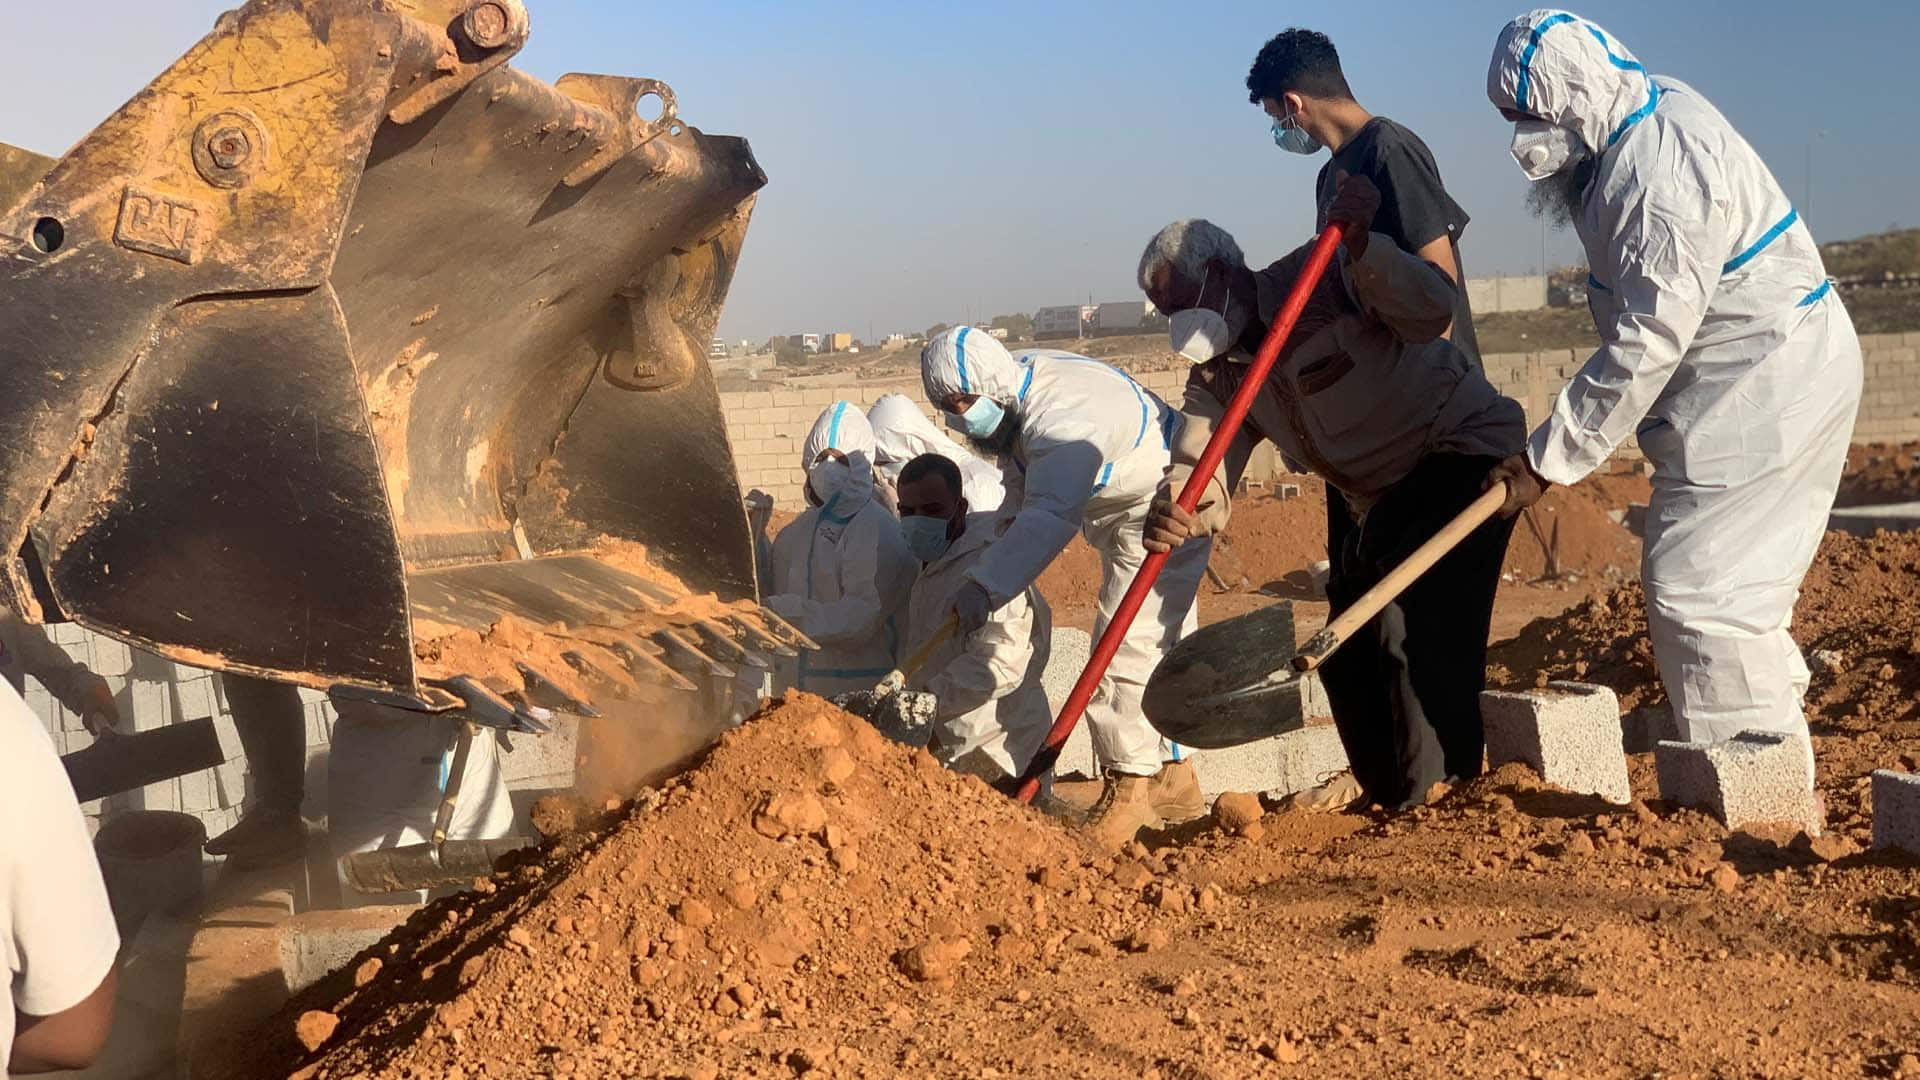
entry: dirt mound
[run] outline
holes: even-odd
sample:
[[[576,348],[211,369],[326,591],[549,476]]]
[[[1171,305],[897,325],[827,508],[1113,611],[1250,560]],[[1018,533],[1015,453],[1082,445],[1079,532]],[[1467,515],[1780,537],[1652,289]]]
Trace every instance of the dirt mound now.
[[[1869,539],[1828,532],[1802,588],[1791,631],[1808,659],[1812,675],[1807,705],[1815,738],[1820,787],[1827,793],[1831,821],[1857,825],[1865,811],[1866,775],[1874,768],[1920,764],[1920,533],[1881,534]],[[1496,644],[1490,652],[1489,681],[1494,685],[1538,685],[1550,679],[1572,678],[1613,687],[1626,707],[1663,704],[1666,699],[1647,637],[1644,595],[1636,583],[1581,603],[1560,616],[1535,621],[1513,639]]]
[[[1570,487],[1553,487],[1516,523],[1502,570],[1525,582],[1555,575],[1630,581],[1638,576],[1642,543],[1623,523],[1628,504],[1646,504],[1652,488],[1646,475],[1625,470],[1611,473],[1597,473]]]
[[[1179,846],[1094,862],[1053,827],[900,748],[878,746],[844,715],[803,697],[740,730],[654,805],[432,908],[292,1004],[261,1032],[259,1076],[476,1077],[1153,1077],[1596,1076],[1901,1074],[1920,1025],[1920,874],[1898,859],[1860,853],[1850,839],[1729,833],[1703,814],[1608,804],[1547,786],[1510,764],[1404,816],[1269,814],[1253,838],[1201,833]]]
[[[266,1061],[308,1063],[305,1076],[403,1075],[448,1077],[486,1060],[517,1076],[571,1064],[583,1075],[653,1075],[711,1058],[725,1075],[792,1075],[791,1056],[831,1062],[850,1028],[913,1024],[913,986],[1010,988],[1069,952],[1113,954],[1151,923],[1156,912],[1196,895],[1156,858],[1097,859],[1060,825],[936,764],[928,754],[887,742],[868,726],[814,697],[798,694],[722,739],[699,767],[550,851],[478,884],[478,891],[427,908],[370,955],[381,959],[378,976],[356,986],[352,966],[293,1002],[267,1030]],[[315,1010],[338,1017],[339,1026],[315,1060],[296,1047],[296,1019]],[[1159,906],[1122,903],[1119,888],[1169,897]]]
[[[1856,445],[1850,448],[1846,467],[1836,498],[1836,506],[1847,507],[1881,503],[1920,500],[1920,441],[1897,445],[1882,444]]]

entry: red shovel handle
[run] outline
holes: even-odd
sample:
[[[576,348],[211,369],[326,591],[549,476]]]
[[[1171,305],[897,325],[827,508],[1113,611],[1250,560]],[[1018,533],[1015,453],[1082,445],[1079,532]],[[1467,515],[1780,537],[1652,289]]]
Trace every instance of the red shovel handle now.
[[[1177,505],[1191,514],[1223,459],[1309,298],[1343,237],[1345,223],[1330,223],[1320,234],[1307,261],[1239,387],[1177,500]],[[1038,793],[1040,778],[1054,766],[1064,745],[1083,714],[1144,601],[1170,555],[1166,552],[1149,552],[1089,658],[1089,662],[1072,689],[1045,742],[1021,776],[1016,798],[1025,804]]]

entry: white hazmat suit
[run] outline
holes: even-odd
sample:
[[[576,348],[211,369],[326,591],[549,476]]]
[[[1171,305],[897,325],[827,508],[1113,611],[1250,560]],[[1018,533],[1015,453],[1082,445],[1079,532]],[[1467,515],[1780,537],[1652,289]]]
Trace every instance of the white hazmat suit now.
[[[995,399],[1017,420],[1017,431],[1005,455],[1006,498],[1001,515],[1011,517],[1000,538],[965,576],[982,587],[995,608],[1025,591],[1079,531],[1101,557],[1102,577],[1094,635],[1098,640],[1143,561],[1142,525],[1170,458],[1170,440],[1181,422],[1180,414],[1121,372],[1096,360],[1056,350],[1028,350],[1015,357],[991,336],[962,326],[934,337],[922,351],[923,386],[936,405],[959,393]],[[1146,681],[1165,652],[1197,625],[1193,604],[1212,546],[1203,540],[1176,548],[1133,622],[1085,714],[1097,763],[1108,772],[1143,776],[1158,773],[1163,761],[1161,743],[1140,707]]]
[[[1799,586],[1819,543],[1837,487],[1861,392],[1863,362],[1850,318],[1829,284],[1815,241],[1758,155],[1705,98],[1683,83],[1650,74],[1604,29],[1567,12],[1540,10],[1515,19],[1500,33],[1487,79],[1492,103],[1571,130],[1594,162],[1576,227],[1592,269],[1589,304],[1603,345],[1565,387],[1529,442],[1528,461],[1543,479],[1564,485],[1580,480],[1632,435],[1654,467],[1643,566],[1651,638],[1667,691],[1687,738],[1714,742],[1750,729],[1806,733],[1801,704],[1808,671],[1787,629]]]
[[[810,508],[781,531],[772,544],[773,594],[765,599],[766,606],[793,623],[822,647],[819,652],[802,652],[795,681],[798,688],[825,696],[871,687],[892,670],[900,658],[900,615],[920,566],[901,537],[898,520],[876,495],[871,466],[872,434],[862,411],[844,400],[827,407],[802,445]],[[846,459],[815,460],[828,448],[842,452]]]
[[[1030,587],[995,610],[985,626],[962,639],[955,634],[936,647],[909,687],[937,695],[936,754],[944,764],[965,766],[974,755],[985,757],[1007,776],[1019,775],[1038,751],[1051,725],[1051,708],[1041,679],[1050,653],[1051,614],[1036,588]],[[956,591],[969,580],[967,575],[996,542],[996,518],[990,513],[969,514],[965,530],[939,558],[925,565],[912,589],[908,655],[914,654],[947,623]]]
[[[891,481],[895,481],[901,468],[913,458],[929,453],[944,456],[960,468],[963,480],[963,494],[972,512],[992,512],[999,509],[1004,499],[1004,490],[999,469],[962,447],[933,424],[919,407],[903,394],[887,394],[875,401],[867,415],[876,447],[875,465]]]

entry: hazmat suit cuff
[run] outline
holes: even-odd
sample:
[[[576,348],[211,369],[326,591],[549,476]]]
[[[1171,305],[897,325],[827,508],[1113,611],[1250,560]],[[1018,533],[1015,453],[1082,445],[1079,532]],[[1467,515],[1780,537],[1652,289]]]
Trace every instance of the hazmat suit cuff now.
[[[1528,440],[1526,452],[1529,465],[1540,478],[1554,484],[1565,486],[1576,483],[1591,473],[1611,452],[1610,447],[1595,453],[1597,448],[1578,438],[1568,426],[1555,417],[1541,424]]]

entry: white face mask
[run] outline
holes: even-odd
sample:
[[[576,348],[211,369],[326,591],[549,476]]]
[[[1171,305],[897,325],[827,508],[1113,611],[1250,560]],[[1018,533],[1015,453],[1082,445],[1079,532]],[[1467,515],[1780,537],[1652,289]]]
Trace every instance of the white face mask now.
[[[1234,345],[1230,327],[1224,312],[1230,310],[1231,294],[1229,289],[1222,312],[1216,312],[1207,307],[1197,307],[1175,312],[1170,319],[1170,340],[1173,350],[1194,364],[1206,363],[1227,352]],[[1203,273],[1202,298],[1206,288],[1206,277]]]
[[[1515,122],[1515,131],[1510,148],[1512,155],[1525,175],[1532,181],[1543,181],[1559,172],[1584,151],[1584,144],[1578,135],[1568,128],[1536,119],[1527,119]]]

